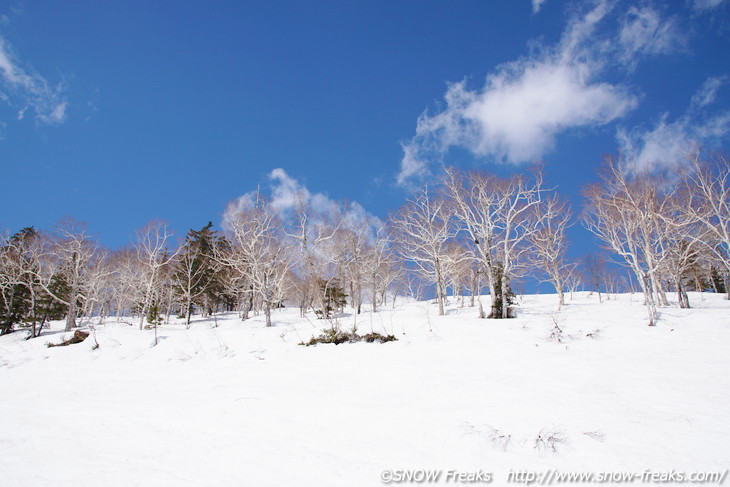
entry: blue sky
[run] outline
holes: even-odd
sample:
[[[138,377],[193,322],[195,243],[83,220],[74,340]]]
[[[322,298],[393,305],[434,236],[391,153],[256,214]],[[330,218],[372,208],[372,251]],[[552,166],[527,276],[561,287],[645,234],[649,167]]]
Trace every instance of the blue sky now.
[[[545,161],[547,182],[579,204],[580,187],[593,180],[603,154],[621,152],[638,168],[681,164],[681,155],[695,144],[707,149],[726,149],[730,127],[730,0],[561,2],[557,0],[473,1],[279,1],[213,2],[0,1],[0,228],[13,232],[26,225],[48,228],[66,214],[85,222],[104,244],[115,247],[128,242],[133,231],[153,219],[167,220],[179,236],[212,220],[218,226],[227,202],[261,185],[283,194],[286,187],[302,186],[335,200],[353,200],[381,219],[402,204],[409,188],[433,177],[441,163],[504,173],[523,170],[530,161]],[[573,228],[574,256],[591,250],[592,239],[579,227]]]

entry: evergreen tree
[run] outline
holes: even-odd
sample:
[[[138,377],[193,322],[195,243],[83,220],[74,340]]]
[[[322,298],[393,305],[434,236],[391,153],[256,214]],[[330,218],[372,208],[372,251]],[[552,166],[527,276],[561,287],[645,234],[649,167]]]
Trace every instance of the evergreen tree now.
[[[213,249],[219,239],[216,231],[212,229],[213,224],[210,222],[199,230],[190,230],[176,263],[173,279],[175,292],[182,301],[187,324],[189,325],[194,306],[200,307],[204,316],[213,311],[220,300],[220,292],[222,287],[215,263],[213,259]]]
[[[158,339],[157,328],[162,325],[163,321],[163,317],[161,312],[160,307],[156,301],[149,307],[146,318],[148,323],[153,326],[154,332],[154,345],[156,346],[158,343]]]
[[[332,317],[332,313],[338,310],[343,309],[346,304],[347,295],[342,287],[337,280],[321,280],[319,284],[322,295],[324,298],[324,310],[315,310],[316,314],[322,319],[329,319]]]
[[[30,315],[30,295],[28,290],[23,284],[13,284],[3,288],[3,305],[0,309],[0,335],[8,333],[12,331],[15,325],[24,322],[26,317]]]
[[[711,276],[714,287],[717,293],[725,293],[727,292],[724,278],[717,269],[714,265],[711,269]]]
[[[68,312],[68,306],[60,302],[47,293],[41,292],[37,302],[37,311],[44,320],[62,320]],[[63,274],[57,274],[52,277],[49,287],[49,290],[62,299],[69,299],[71,290],[66,278]],[[80,307],[81,303],[77,301],[77,307]]]
[[[25,227],[8,239],[7,244],[0,249],[2,253],[2,285],[0,291],[2,295],[2,307],[0,307],[0,334],[9,333],[16,325],[32,329],[29,338],[38,336],[46,321],[53,319],[62,319],[67,313],[67,306],[62,305],[40,286],[36,273],[38,265],[29,250],[39,237],[38,232],[32,227]],[[66,285],[62,275],[54,275],[49,290],[53,292],[64,293]]]

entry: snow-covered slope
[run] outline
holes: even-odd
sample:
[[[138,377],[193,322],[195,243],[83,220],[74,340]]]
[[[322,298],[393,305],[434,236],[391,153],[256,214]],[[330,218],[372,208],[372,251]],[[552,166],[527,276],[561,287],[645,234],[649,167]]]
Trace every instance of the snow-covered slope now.
[[[555,295],[527,296],[520,301],[518,318],[511,320],[478,320],[476,310],[452,301],[446,317],[438,317],[432,303],[409,303],[356,317],[360,332],[394,333],[398,342],[300,346],[326,324],[311,317],[303,321],[295,309],[276,310],[273,328],[264,328],[262,317],[242,322],[233,314],[195,322],[188,331],[181,323],[162,326],[159,345],[152,347],[153,332],[111,321],[97,327],[98,349],[92,351],[93,339],[66,347],[45,348],[44,343],[62,341],[62,323],[56,323],[39,338],[25,342],[23,331],[0,338],[0,476],[2,485],[106,486],[153,485],[196,486],[380,486],[382,470],[437,469],[492,473],[493,485],[504,485],[511,470],[541,471],[552,468],[567,472],[722,471],[730,466],[730,312],[730,302],[717,295],[690,295],[693,309],[663,308],[658,327],[648,328],[640,296],[621,295],[599,304],[597,296],[580,293],[557,314]],[[556,322],[563,331],[562,342],[547,339]],[[354,316],[340,317],[343,329],[352,328]]]

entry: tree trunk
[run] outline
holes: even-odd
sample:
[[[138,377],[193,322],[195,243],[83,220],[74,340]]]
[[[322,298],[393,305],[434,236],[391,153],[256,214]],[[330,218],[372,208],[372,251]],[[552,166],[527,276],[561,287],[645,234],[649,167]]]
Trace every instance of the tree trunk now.
[[[442,289],[439,283],[437,283],[436,286],[437,292],[437,296],[438,312],[440,316],[445,314],[445,313],[442,294]]]
[[[264,311],[265,315],[266,327],[270,327],[272,326],[271,317],[271,305],[270,303],[267,299],[264,304]]]
[[[189,296],[188,295],[186,306],[186,327],[188,327],[189,328],[191,320],[192,306],[192,302]]]
[[[476,295],[480,292],[479,287],[479,276],[478,272],[473,272],[472,276],[471,289],[470,303],[470,307],[474,307],[475,303]]]
[[[377,280],[377,276],[373,274],[372,279],[372,309],[373,313],[377,312],[377,293],[378,295],[376,282]]]
[[[169,324],[171,314],[172,310],[173,300],[173,296],[172,287],[170,287],[168,293],[168,299],[166,307],[166,311],[165,324]]]
[[[491,302],[490,306],[492,311],[489,317],[493,318],[497,318],[496,313],[497,294],[500,290],[497,289],[496,278],[492,269],[491,269],[486,272],[488,272],[488,276],[490,295]]]
[[[507,279],[505,275],[502,276],[501,291],[502,307],[501,314],[501,318],[505,319],[510,317],[509,316],[508,289]]]
[[[644,275],[641,281],[644,298],[647,309],[649,321],[649,326],[655,326],[656,318],[656,305],[654,297],[652,290],[652,285],[648,276]]]
[[[248,291],[247,290],[248,303],[245,303],[243,309],[243,313],[242,320],[246,321],[249,317],[249,314],[251,310],[252,310],[254,306],[254,302],[253,289],[252,289]]]
[[[440,262],[436,261],[436,276],[437,280],[436,282],[437,298],[439,314],[441,316],[445,315],[444,306],[444,302],[442,282],[442,278],[440,266]]]
[[[561,278],[560,271],[555,264],[552,269],[553,276],[552,281],[553,279],[553,284],[558,294],[559,299],[559,303],[558,310],[560,310],[565,303],[564,292],[563,287],[563,282]]]
[[[201,310],[201,314],[203,318],[207,318],[211,313],[211,306],[209,300],[209,298],[206,293],[204,296],[202,309]],[[192,300],[191,302],[191,311],[192,309]]]
[[[663,306],[669,306],[669,303],[667,298],[665,289],[661,282],[658,283],[658,288],[659,298],[662,305]]]
[[[77,312],[77,299],[78,289],[74,286],[71,291],[65,329],[66,333],[76,327],[76,323],[75,320]]]

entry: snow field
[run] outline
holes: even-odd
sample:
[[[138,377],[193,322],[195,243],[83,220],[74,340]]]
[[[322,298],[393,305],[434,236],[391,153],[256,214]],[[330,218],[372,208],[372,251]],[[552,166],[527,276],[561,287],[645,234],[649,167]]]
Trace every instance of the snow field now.
[[[242,323],[233,312],[219,317],[217,329],[212,319],[196,319],[188,330],[178,322],[159,328],[160,344],[152,346],[153,332],[110,320],[95,328],[100,348],[92,351],[93,339],[66,347],[46,348],[45,342],[61,342],[63,323],[56,323],[39,338],[25,342],[23,331],[0,337],[0,475],[7,486],[51,485],[300,486],[378,486],[381,470],[416,468],[493,472],[494,485],[505,485],[509,470],[561,469],[565,471],[721,470],[730,467],[730,353],[730,303],[721,296],[690,294],[692,309],[662,308],[659,326],[650,328],[639,295],[620,295],[600,304],[596,294],[579,293],[557,314],[555,295],[525,296],[521,301],[516,320],[478,320],[476,308],[463,307],[453,298],[445,316],[439,317],[433,304],[413,301],[357,317],[359,332],[394,333],[398,342],[300,346],[327,324],[311,316],[302,320],[297,309],[275,310],[272,328],[265,328],[262,315]],[[563,343],[546,339],[556,321],[563,331]],[[352,328],[353,315],[339,317],[343,330]]]

